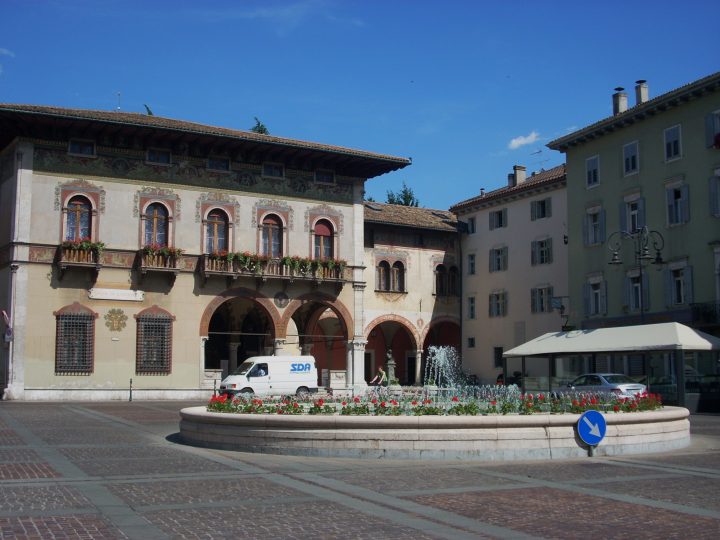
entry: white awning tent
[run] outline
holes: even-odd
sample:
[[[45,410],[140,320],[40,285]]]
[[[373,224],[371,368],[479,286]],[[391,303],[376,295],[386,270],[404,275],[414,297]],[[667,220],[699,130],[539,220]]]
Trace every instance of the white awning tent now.
[[[664,351],[680,350],[701,351],[720,351],[720,338],[698,331],[679,323],[666,323],[569,331],[547,333],[505,352],[503,357],[519,357],[605,353]]]

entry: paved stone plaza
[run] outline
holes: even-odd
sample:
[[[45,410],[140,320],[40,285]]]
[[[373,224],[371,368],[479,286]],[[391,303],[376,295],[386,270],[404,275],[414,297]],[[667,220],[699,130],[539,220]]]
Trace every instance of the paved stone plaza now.
[[[341,538],[577,538],[592,537],[635,538],[717,538],[720,530],[720,416],[692,416],[693,443],[689,448],[668,454],[612,458],[591,458],[569,461],[486,463],[328,459],[248,454],[187,447],[177,442],[179,409],[199,403],[173,402],[33,403],[1,402],[0,407],[0,538]]]

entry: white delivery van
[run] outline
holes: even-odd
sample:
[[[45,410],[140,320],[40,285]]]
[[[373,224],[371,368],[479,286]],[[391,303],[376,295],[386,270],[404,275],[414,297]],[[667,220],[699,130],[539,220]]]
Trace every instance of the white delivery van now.
[[[317,392],[317,372],[314,356],[258,356],[248,358],[233,372],[221,382],[219,393],[233,396],[241,394],[247,397],[253,395],[264,396],[293,394],[301,396]]]

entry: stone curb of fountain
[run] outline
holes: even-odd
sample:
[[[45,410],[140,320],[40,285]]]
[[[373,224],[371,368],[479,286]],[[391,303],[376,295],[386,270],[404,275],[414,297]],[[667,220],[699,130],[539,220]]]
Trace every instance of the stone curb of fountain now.
[[[402,416],[398,417],[352,416],[259,415],[207,412],[203,406],[181,410],[180,437],[189,444],[225,449],[269,453],[347,457],[374,457],[456,459],[528,459],[580,457],[588,453],[587,447],[578,440],[575,427],[580,415],[574,414],[552,415],[543,414],[452,417],[448,416]],[[606,415],[608,426],[605,439],[595,450],[596,455],[616,455],[665,451],[690,445],[688,410],[676,407],[666,407],[658,411],[631,413],[614,413]]]

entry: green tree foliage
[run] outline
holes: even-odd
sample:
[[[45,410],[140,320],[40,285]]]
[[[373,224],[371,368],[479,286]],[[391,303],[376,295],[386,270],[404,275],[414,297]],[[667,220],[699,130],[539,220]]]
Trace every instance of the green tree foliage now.
[[[263,134],[270,135],[269,131],[265,125],[256,117],[254,117],[255,121],[255,125],[254,126],[250,128],[250,131],[261,134]]]
[[[414,207],[419,207],[419,202],[412,189],[406,185],[405,181],[403,181],[403,186],[401,190],[396,193],[389,190],[387,192],[387,203]]]

